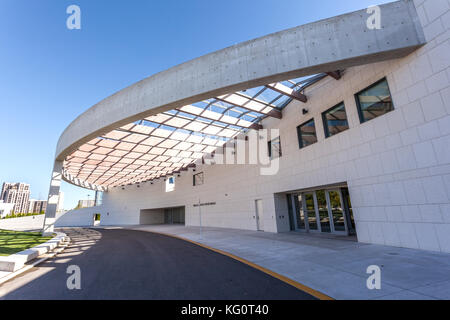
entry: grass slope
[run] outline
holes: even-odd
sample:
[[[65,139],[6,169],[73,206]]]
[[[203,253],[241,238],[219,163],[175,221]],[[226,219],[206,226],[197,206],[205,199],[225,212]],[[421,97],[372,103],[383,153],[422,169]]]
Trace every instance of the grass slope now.
[[[0,256],[8,256],[15,253],[31,248],[45,242],[49,241],[53,237],[42,237],[41,233],[31,232],[19,232],[4,230],[0,230]]]

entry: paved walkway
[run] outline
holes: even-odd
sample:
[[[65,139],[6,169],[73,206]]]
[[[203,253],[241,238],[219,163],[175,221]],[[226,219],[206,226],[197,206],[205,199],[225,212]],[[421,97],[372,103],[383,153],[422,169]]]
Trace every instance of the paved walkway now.
[[[14,279],[7,282],[0,286],[0,299],[30,299],[34,300],[45,299],[57,300],[76,299],[96,300],[100,299],[211,300],[309,300],[316,299],[307,293],[254,268],[223,255],[183,240],[159,234],[130,230],[112,230],[64,229],[73,242],[61,253]],[[81,273],[81,290],[68,290],[67,281],[70,275],[66,273],[68,266],[79,266]]]
[[[127,227],[129,229],[158,232],[174,235],[188,239],[231,253],[290,278],[336,299],[450,299],[450,254],[446,254],[424,251],[376,245],[363,244],[346,240],[325,238],[319,235],[314,236],[295,233],[280,234],[224,229],[204,228],[201,238],[198,228],[179,226],[139,226]],[[382,290],[368,290],[365,282],[370,275],[366,274],[367,266],[376,265],[382,269]]]

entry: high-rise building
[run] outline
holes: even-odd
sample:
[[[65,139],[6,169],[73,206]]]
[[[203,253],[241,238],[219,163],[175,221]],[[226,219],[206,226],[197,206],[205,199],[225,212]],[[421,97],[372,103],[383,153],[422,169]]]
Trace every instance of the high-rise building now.
[[[95,205],[95,200],[79,200],[78,203],[78,207],[79,209],[84,208],[94,207]]]
[[[30,188],[30,184],[20,183],[8,183],[4,182],[0,196],[0,200],[2,200],[6,203],[15,203],[14,210],[15,213],[28,213],[29,206]]]
[[[45,200],[38,200],[32,199],[29,201],[28,212],[29,213],[33,213],[37,214],[43,212],[45,213],[47,206],[47,201]]]

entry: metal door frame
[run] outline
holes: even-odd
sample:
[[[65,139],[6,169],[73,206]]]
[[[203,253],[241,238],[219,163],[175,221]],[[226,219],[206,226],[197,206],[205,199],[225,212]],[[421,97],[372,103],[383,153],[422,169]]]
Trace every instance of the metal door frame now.
[[[291,205],[293,211],[294,225],[294,232],[315,233],[319,233],[341,235],[349,235],[350,233],[348,224],[350,223],[347,211],[347,209],[344,205],[344,201],[342,192],[341,188],[337,187],[336,188],[326,189],[321,189],[312,191],[302,192],[296,192],[288,193],[290,197]],[[345,226],[345,231],[336,231],[335,228],[330,197],[328,192],[336,192],[339,194],[341,207],[343,211],[344,224]],[[327,204],[328,216],[329,214],[331,232],[322,232],[322,227],[321,227],[319,211],[316,192],[320,190],[325,191],[325,195]],[[317,230],[311,230],[309,224],[309,218],[307,212],[305,197],[307,195],[313,195],[313,199],[317,226]],[[299,203],[294,198],[298,196],[302,196],[302,209],[304,213],[304,217],[305,229],[298,228],[298,221],[299,207],[295,204]]]
[[[340,188],[336,189],[327,189],[325,190],[327,203],[328,211],[330,219],[331,228],[331,232],[332,234],[343,235],[349,235],[348,221],[347,220],[346,210],[344,206],[343,200],[342,193]],[[340,200],[340,204],[343,212],[342,212],[344,220],[345,230],[346,231],[337,231],[335,230],[334,221],[334,216],[333,218],[331,203],[329,193],[332,192],[336,192],[339,194]]]

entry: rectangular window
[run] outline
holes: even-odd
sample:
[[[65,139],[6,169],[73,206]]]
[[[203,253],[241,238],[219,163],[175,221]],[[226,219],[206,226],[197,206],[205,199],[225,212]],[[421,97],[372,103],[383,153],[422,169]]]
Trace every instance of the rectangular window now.
[[[201,173],[195,174],[193,177],[193,186],[199,186],[204,184],[204,176],[203,172]]]
[[[363,90],[355,95],[356,100],[358,108],[359,115],[361,123],[363,123],[385,114],[394,110],[393,102],[391,96],[387,80],[383,78],[382,80],[374,84],[368,88]]]
[[[299,141],[299,145],[300,149],[306,147],[315,143],[318,141],[317,138],[315,124],[314,119],[311,119],[311,120],[297,127],[297,132]]]
[[[282,156],[281,143],[280,137],[278,137],[268,142],[268,148],[269,158],[272,160],[279,158]]]
[[[175,190],[175,177],[171,177],[166,179],[166,192],[171,192]]]
[[[327,138],[349,129],[349,127],[344,103],[343,102],[330,109],[322,114],[323,121],[325,133],[325,135]]]

